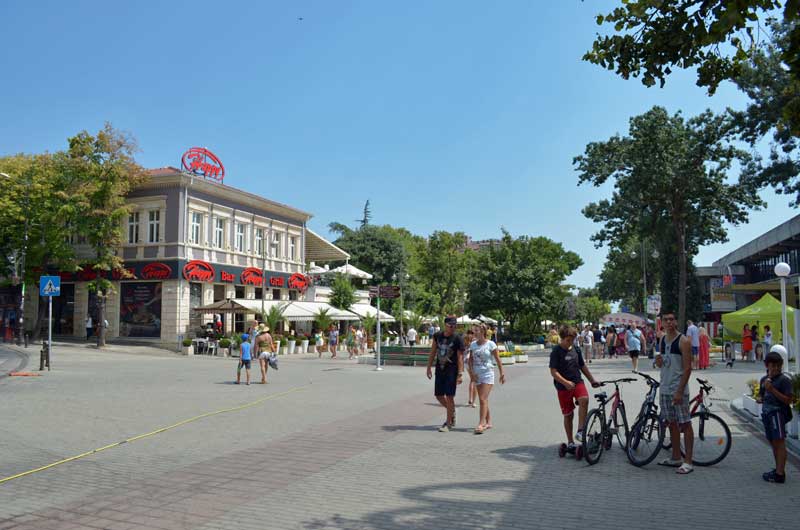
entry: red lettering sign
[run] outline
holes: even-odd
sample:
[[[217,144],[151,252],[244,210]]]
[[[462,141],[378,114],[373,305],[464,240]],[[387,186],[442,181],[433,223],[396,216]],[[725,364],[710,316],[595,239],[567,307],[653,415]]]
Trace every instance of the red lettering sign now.
[[[235,275],[224,271],[220,271],[221,279],[221,281],[225,282],[229,282],[233,283],[235,280]]]
[[[263,282],[262,274],[262,270],[255,268],[251,267],[245,269],[240,276],[241,283],[247,285],[261,286]]]
[[[288,287],[291,289],[296,289],[304,293],[310,285],[310,281],[308,277],[300,273],[295,273],[290,276],[288,283]]]
[[[182,166],[184,170],[199,176],[222,183],[224,178],[225,172],[224,167],[218,158],[206,148],[192,147],[183,154],[182,159]]]
[[[214,280],[215,274],[214,268],[207,262],[199,260],[192,260],[185,265],[183,269],[183,275],[186,280],[193,281],[210,282]]]
[[[277,287],[283,287],[284,285],[284,278],[282,277],[271,277],[269,281],[270,286]]]
[[[161,262],[147,264],[142,270],[142,277],[146,279],[168,279],[172,273],[171,267]]]

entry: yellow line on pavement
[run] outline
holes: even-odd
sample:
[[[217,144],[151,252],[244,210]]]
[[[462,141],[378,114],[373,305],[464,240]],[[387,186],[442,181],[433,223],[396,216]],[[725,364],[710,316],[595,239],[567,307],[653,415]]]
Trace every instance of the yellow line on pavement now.
[[[268,400],[284,396],[294,392],[306,389],[306,385],[275,394],[268,395],[255,401],[238,406],[206,413],[158,429],[147,433],[138,435],[130,438],[101,447],[70,457],[57,461],[47,465],[0,479],[0,484],[19,478],[39,472],[113,448],[164,432],[195,421],[212,416],[224,413],[237,411],[258,405]]]

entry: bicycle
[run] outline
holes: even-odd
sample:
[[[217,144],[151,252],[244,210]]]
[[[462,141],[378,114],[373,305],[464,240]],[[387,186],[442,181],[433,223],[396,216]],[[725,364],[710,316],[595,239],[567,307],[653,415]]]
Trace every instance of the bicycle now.
[[[597,387],[614,384],[616,390],[609,398],[604,391],[595,395],[595,399],[599,402],[599,406],[588,413],[586,420],[582,445],[585,458],[590,465],[596,464],[599,460],[604,449],[610,450],[613,442],[612,436],[616,435],[620,448],[625,449],[629,432],[624,402],[622,400],[618,383],[636,382],[633,377],[614,380],[598,382]],[[606,405],[611,401],[611,409],[610,416],[606,418]]]
[[[660,383],[649,375],[640,372],[637,374],[644,378],[646,382],[650,387],[639,413],[630,430],[626,445],[626,453],[629,460],[634,466],[641,467],[648,464],[654,460],[660,451],[664,440],[665,430],[659,415],[656,399]]]
[[[714,465],[722,461],[730,451],[732,444],[732,437],[728,425],[718,416],[710,412],[710,395],[713,391],[713,386],[706,380],[695,378],[700,385],[699,393],[690,401],[692,426],[694,431],[693,458],[692,464],[703,467]],[[671,449],[671,443],[663,442],[664,449]],[[681,446],[681,454],[685,456],[685,450]]]

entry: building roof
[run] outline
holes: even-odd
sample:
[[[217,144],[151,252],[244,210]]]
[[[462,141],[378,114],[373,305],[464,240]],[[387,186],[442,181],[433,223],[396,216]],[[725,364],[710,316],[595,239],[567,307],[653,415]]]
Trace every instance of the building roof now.
[[[800,248],[800,214],[779,225],[714,262],[712,266],[721,267],[737,264],[745,264],[780,255],[792,250]]]
[[[313,231],[306,227],[305,248],[307,262],[322,262],[347,260],[351,257],[349,254]]]

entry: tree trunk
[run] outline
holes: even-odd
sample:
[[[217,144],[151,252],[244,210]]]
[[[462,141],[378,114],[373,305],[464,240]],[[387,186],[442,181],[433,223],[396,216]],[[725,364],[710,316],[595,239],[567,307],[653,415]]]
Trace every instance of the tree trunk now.
[[[104,324],[106,320],[106,293],[103,291],[98,291],[98,312],[97,319],[98,317],[97,328],[97,344],[98,348],[104,347],[106,344],[106,327]]]
[[[679,330],[683,330],[686,316],[686,299],[687,277],[686,236],[685,238],[686,229],[684,223],[678,229],[679,271],[678,294],[678,322]]]

